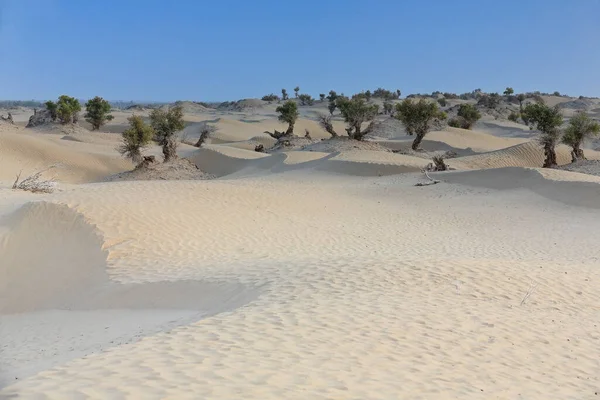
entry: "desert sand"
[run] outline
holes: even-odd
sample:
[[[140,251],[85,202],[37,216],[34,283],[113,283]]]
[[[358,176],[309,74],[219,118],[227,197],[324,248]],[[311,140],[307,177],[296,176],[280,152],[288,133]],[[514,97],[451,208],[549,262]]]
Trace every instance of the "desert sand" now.
[[[280,129],[272,104],[255,101],[249,110],[222,112],[209,109],[186,109],[186,141],[194,141],[198,123],[213,120],[220,130],[201,149],[181,143],[178,152],[215,180],[107,181],[134,166],[115,151],[129,111],[114,111],[115,119],[98,133],[81,128],[71,133],[24,128],[27,117],[15,112],[16,125],[0,125],[0,398],[47,399],[402,399],[592,399],[600,390],[600,201],[600,177],[569,171],[542,169],[543,151],[530,131],[509,122],[484,119],[472,131],[450,128],[428,134],[422,146],[429,152],[453,150],[458,156],[447,163],[456,170],[429,174],[441,183],[417,188],[429,159],[395,149],[409,149],[411,138],[401,131],[371,138],[367,148],[317,143],[308,151],[296,148],[270,153],[253,152],[255,144],[273,145],[265,130]],[[48,167],[59,185],[53,194],[35,194],[10,189],[19,170],[26,174]],[[302,108],[295,132],[303,135],[306,128],[315,140],[329,138],[313,119],[326,105]],[[571,162],[568,147],[557,148],[559,164]],[[600,153],[586,148],[586,157],[600,160]],[[159,147],[151,147],[146,153],[160,155]]]

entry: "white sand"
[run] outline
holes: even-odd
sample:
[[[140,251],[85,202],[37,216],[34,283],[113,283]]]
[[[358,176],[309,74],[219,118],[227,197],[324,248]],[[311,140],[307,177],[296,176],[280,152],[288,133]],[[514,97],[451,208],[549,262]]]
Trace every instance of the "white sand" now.
[[[57,194],[35,195],[8,190],[9,176],[0,185],[0,375],[0,398],[201,399],[350,399],[447,398],[556,399],[593,398],[600,389],[600,286],[599,208],[600,184],[577,173],[539,171],[527,165],[477,161],[494,153],[452,159],[462,170],[434,174],[441,184],[416,188],[422,159],[384,152],[299,155],[264,155],[223,144],[200,149],[181,148],[200,168],[223,178],[210,181],[165,181],[77,184],[85,175],[67,174]],[[469,145],[469,133],[460,132],[434,138],[448,146],[503,152],[500,142],[481,132]],[[67,153],[103,152],[102,144],[90,144]],[[24,147],[7,167],[17,169],[19,157],[36,158]],[[514,160],[536,160],[538,147],[532,147]],[[249,140],[256,132],[239,132],[235,140]],[[100,174],[90,166],[89,181]],[[63,157],[57,151],[45,156],[50,159]],[[536,290],[523,301],[532,283]]]

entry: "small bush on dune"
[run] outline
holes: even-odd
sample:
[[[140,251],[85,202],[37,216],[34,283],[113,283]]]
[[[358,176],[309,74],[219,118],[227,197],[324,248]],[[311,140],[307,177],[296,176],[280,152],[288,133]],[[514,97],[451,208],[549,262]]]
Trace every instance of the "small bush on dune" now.
[[[598,135],[600,132],[600,126],[597,121],[592,120],[588,114],[584,112],[579,112],[569,120],[569,126],[566,128],[564,136],[562,138],[562,142],[572,148],[571,157],[572,155],[572,162],[585,159],[584,153],[581,147],[585,139]]]
[[[176,148],[177,150],[177,142],[175,139],[175,133],[182,130],[185,126],[183,119],[183,110],[181,106],[174,106],[165,111],[158,109],[153,110],[150,114],[151,125],[155,132],[155,138],[162,147],[163,149],[164,162],[167,162],[177,157]]]
[[[118,148],[119,153],[127,158],[131,159],[135,163],[139,165],[143,160],[141,150],[148,145],[154,136],[155,133],[151,126],[146,125],[140,116],[132,115],[128,120],[130,127],[122,133],[122,143]]]
[[[481,118],[481,114],[476,107],[470,104],[461,104],[458,111],[457,115],[462,118],[464,121],[462,128],[466,129],[471,129],[474,124]]]
[[[439,127],[446,118],[446,114],[440,111],[436,103],[427,101],[423,99],[415,102],[410,99],[407,99],[396,105],[396,118],[400,120],[404,125],[408,134],[415,134],[416,136],[412,144],[412,149],[417,151],[424,137],[434,126]]]
[[[50,113],[50,114],[52,121],[56,121],[58,115],[57,114],[57,108],[58,108],[57,104],[52,101],[47,101],[45,104],[46,108]]]
[[[110,114],[111,108],[109,102],[100,97],[96,96],[96,97],[90,100],[85,104],[86,108],[86,113],[84,116],[85,120],[92,125],[92,130],[98,130],[102,126],[106,124],[106,122],[111,121],[114,117]]]
[[[262,99],[264,101],[271,102],[279,100],[279,97],[276,95],[271,93],[271,94],[263,96]]]
[[[520,118],[520,114],[515,112],[511,112],[508,117],[509,120],[514,122],[518,122],[519,118]]]
[[[298,98],[303,106],[306,105],[312,106],[314,104],[314,100],[311,95],[305,94],[300,94],[298,97]]]
[[[198,140],[194,146],[200,148],[204,143],[209,136],[217,131],[218,129],[216,126],[208,124],[204,124],[200,130],[200,136]]]

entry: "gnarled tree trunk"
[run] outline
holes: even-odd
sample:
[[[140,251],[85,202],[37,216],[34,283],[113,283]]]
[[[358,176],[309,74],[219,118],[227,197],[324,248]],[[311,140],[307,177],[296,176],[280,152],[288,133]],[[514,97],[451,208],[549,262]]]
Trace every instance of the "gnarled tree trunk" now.
[[[573,163],[581,160],[585,160],[586,159],[584,155],[583,149],[580,148],[580,144],[575,144],[572,148],[571,154]]]
[[[412,150],[416,151],[417,150],[418,150],[423,139],[425,135],[425,133],[417,133],[415,138],[412,144]]]
[[[555,146],[554,144],[546,143],[544,146],[545,159],[543,167],[546,168],[551,168],[557,166],[557,159],[556,155]]]
[[[177,158],[176,147],[177,149],[177,142],[172,138],[167,138],[163,146],[163,150],[164,162],[168,162],[172,160]]]
[[[288,136],[292,136],[293,134],[294,128],[294,124],[292,123],[290,123],[287,130],[286,129],[285,135]]]

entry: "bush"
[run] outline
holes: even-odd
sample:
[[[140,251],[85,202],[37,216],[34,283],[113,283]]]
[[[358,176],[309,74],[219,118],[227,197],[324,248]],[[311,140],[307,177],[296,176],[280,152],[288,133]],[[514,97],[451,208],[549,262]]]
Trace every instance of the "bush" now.
[[[117,150],[121,153],[120,154],[132,160],[134,163],[139,164],[143,159],[141,149],[147,146],[154,136],[154,131],[150,126],[146,125],[140,116],[134,115],[128,118],[130,127],[122,133],[122,143]]]
[[[438,104],[442,107],[443,107],[447,106],[447,102],[446,98],[441,98],[437,99]]]
[[[572,148],[572,162],[585,159],[584,153],[581,147],[585,139],[600,134],[600,126],[597,121],[592,120],[588,114],[584,112],[578,112],[575,116],[570,119],[568,128],[567,126],[564,136],[562,138],[562,142]]]
[[[319,93],[320,100],[322,103],[325,99],[326,95],[322,93],[320,95]]]
[[[457,115],[465,120],[464,121],[462,128],[467,129],[471,129],[474,124],[481,118],[481,114],[476,107],[470,104],[461,104],[458,111]]]
[[[555,91],[554,93],[553,91],[553,96],[561,96],[560,92],[559,91]]]
[[[400,97],[400,90],[393,92],[390,91],[382,88],[377,88],[379,89],[374,90],[372,94],[372,97],[376,98],[380,98],[386,100],[392,100],[396,99]]]
[[[65,95],[61,95],[57,103],[57,108],[56,113],[58,118],[62,124],[72,123],[76,123],[78,119],[78,112],[81,111],[81,106],[78,100],[72,97]]]
[[[311,95],[305,94],[300,94],[298,97],[301,103],[302,106],[307,105],[311,106],[314,104],[314,100]]]
[[[47,101],[45,104],[47,110],[49,111],[52,121],[56,121],[57,117],[57,104],[52,101]]]
[[[90,100],[85,104],[86,108],[86,113],[84,116],[85,120],[92,125],[92,130],[98,130],[102,126],[106,124],[106,122],[111,121],[114,117],[110,115],[111,107],[109,102],[100,97],[96,96],[96,97]]]
[[[445,99],[457,99],[460,97],[457,95],[452,93],[444,92],[443,95]]]
[[[162,147],[163,149],[164,162],[167,162],[177,157],[176,150],[177,146],[177,142],[174,137],[176,132],[182,130],[185,126],[183,119],[183,110],[181,106],[174,106],[165,111],[161,109],[154,109],[150,114],[151,125],[155,132],[155,138]]]
[[[453,117],[447,122],[450,127],[467,129],[464,127],[466,124],[466,120],[465,122],[464,118],[458,117]]]
[[[346,130],[350,139],[363,140],[365,136],[371,132],[374,126],[373,121],[378,112],[379,107],[376,105],[370,105],[360,98],[349,99],[342,97],[337,98],[337,105],[348,126]],[[362,123],[372,121],[365,130],[362,130]]]
[[[507,87],[503,94],[506,96],[510,96],[514,94],[514,89],[510,87]]]
[[[301,87],[297,86],[294,88],[295,96],[297,99],[298,97],[300,88]]]
[[[276,95],[271,93],[271,94],[263,96],[262,99],[264,101],[271,102],[279,100],[279,97]]]
[[[288,94],[286,89],[282,89],[281,91],[282,95],[282,100],[288,100]]]
[[[490,93],[492,94],[488,94],[482,95],[480,96],[477,104],[485,107],[489,109],[494,109],[499,105],[500,101],[500,97],[498,93]]]
[[[435,125],[440,125],[442,120],[446,119],[446,115],[440,111],[436,103],[422,99],[415,103],[411,99],[407,99],[396,105],[396,118],[400,120],[404,125],[408,134],[417,134],[413,142],[412,149],[417,151],[424,137],[431,129]]]
[[[391,115],[393,111],[393,105],[390,101],[386,100],[385,100],[383,104],[384,114]]]
[[[509,120],[514,122],[518,122],[519,118],[520,118],[520,114],[515,112],[511,112],[508,117]]]

